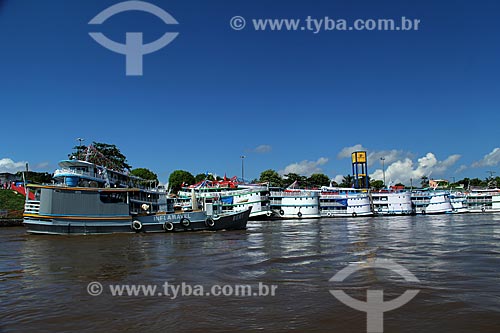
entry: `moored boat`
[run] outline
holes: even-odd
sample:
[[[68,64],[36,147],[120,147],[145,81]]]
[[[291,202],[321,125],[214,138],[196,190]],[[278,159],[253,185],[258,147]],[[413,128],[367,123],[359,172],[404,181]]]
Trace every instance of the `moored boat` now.
[[[251,211],[250,218],[256,218],[260,216],[267,216],[271,215],[268,196],[269,190],[267,184],[242,184],[237,181],[235,177],[228,179],[225,177],[220,181],[212,181],[206,180],[190,186],[183,187],[177,194],[177,201],[180,206],[189,206],[192,201],[193,191],[197,200],[202,201],[206,199],[210,199],[214,201],[214,205],[220,208],[222,212],[240,212],[245,211],[251,207]]]
[[[415,208],[415,212],[422,215],[429,214],[442,214],[449,213],[453,212],[453,208],[450,201],[449,192],[445,191],[437,190],[414,190],[411,194],[412,202]]]
[[[371,205],[369,193],[365,190],[352,188],[344,188],[321,186],[320,203],[320,212],[322,217],[346,217],[369,216],[373,215]]]
[[[466,204],[469,212],[476,213],[487,213],[500,212],[500,189],[474,189],[466,194]]]
[[[319,193],[315,191],[300,189],[293,189],[289,188],[282,191],[271,191],[269,196],[272,213],[271,218],[288,219],[296,219],[317,218],[321,217],[319,210]]]
[[[160,232],[245,229],[251,209],[241,212],[222,213],[215,211],[212,203],[206,200],[203,209],[189,212],[174,211],[174,199],[168,198],[165,190],[146,190],[134,188],[101,188],[28,185],[28,190],[34,192],[36,200],[26,200],[24,216],[24,224],[29,233],[46,234],[93,234],[116,233]]]
[[[451,191],[449,195],[450,201],[452,208],[452,212],[450,213],[458,214],[462,213],[466,213],[470,211],[467,206],[467,197],[465,193],[457,191]]]
[[[379,191],[371,191],[370,195],[371,195],[374,214],[379,215],[409,215],[414,214],[411,198],[411,191],[396,190],[398,191],[388,190],[381,190]]]

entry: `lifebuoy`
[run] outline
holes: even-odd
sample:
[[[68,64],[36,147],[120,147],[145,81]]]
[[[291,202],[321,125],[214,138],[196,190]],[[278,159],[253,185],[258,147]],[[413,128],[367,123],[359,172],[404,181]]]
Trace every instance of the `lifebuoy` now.
[[[302,213],[300,212],[298,212],[297,215],[299,218],[302,218]]]
[[[284,211],[282,209],[279,211],[280,215],[284,215]]]
[[[165,231],[169,231],[169,232],[174,230],[174,226],[172,222],[165,222],[163,226],[163,227]]]
[[[187,218],[181,218],[180,222],[183,227],[188,228],[190,225],[190,220]]]
[[[134,220],[131,225],[132,229],[136,231],[137,232],[141,231],[141,230],[143,227],[142,223],[140,221],[136,220]]]
[[[211,228],[214,227],[215,223],[214,219],[210,217],[207,217],[206,221],[205,219],[205,224],[206,226]]]

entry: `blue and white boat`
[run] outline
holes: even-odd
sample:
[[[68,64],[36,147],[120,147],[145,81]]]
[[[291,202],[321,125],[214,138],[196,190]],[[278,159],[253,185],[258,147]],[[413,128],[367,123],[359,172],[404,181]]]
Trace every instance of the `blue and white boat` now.
[[[346,217],[369,216],[373,215],[369,193],[365,190],[352,188],[341,188],[329,186],[324,186],[320,188],[321,193],[319,198],[320,204],[320,212],[322,217]]]
[[[75,160],[65,160],[60,163],[61,168],[55,172],[54,177],[57,183],[53,185],[28,185],[27,189],[32,195],[27,195],[24,214],[24,223],[29,233],[58,234],[91,234],[114,233],[195,231],[200,230],[245,229],[252,207],[240,211],[224,212],[209,199],[202,200],[202,206],[198,208],[198,201],[194,198],[189,212],[175,209],[174,199],[169,197],[165,188],[152,186],[151,182],[87,161]]]
[[[415,210],[416,214],[440,214],[451,213],[453,212],[453,208],[451,204],[449,193],[448,191],[440,190],[434,190],[426,189],[424,190],[416,190],[412,191],[411,197]]]

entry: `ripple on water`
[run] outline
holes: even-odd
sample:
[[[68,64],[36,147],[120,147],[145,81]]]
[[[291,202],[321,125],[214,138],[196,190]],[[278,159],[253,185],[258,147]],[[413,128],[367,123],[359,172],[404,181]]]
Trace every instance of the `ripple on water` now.
[[[483,214],[422,216],[287,221],[251,221],[246,231],[164,234],[116,235],[79,237],[27,236],[22,228],[5,228],[0,235],[3,250],[0,254],[0,299],[3,311],[0,331],[175,331],[179,332],[224,331],[324,331],[346,332],[365,331],[366,315],[346,307],[329,294],[329,290],[341,287],[353,296],[363,299],[367,288],[383,289],[389,298],[397,297],[407,288],[417,288],[421,291],[409,304],[385,315],[387,331],[402,332],[463,332],[470,331],[493,332],[500,326],[500,216]],[[88,296],[85,288],[90,281],[100,281],[106,288],[110,284],[151,284],[160,287],[166,282],[179,285],[184,282],[209,288],[213,285],[247,284],[257,287],[259,283],[279,286],[274,297],[144,297],[113,297],[106,293],[97,297]],[[370,261],[377,258],[392,259],[409,269],[420,281],[419,286],[410,285],[391,272],[367,269],[354,274],[339,286],[328,281],[333,275],[350,263]]]

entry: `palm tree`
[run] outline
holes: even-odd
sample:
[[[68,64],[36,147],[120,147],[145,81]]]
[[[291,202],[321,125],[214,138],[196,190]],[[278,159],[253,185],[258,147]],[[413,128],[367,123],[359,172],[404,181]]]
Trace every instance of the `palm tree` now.
[[[342,181],[339,186],[342,187],[352,187],[354,182],[354,177],[348,174],[349,175],[343,176],[343,177]]]
[[[429,181],[427,176],[422,176],[421,179],[421,184],[422,188],[430,187],[429,186]]]

